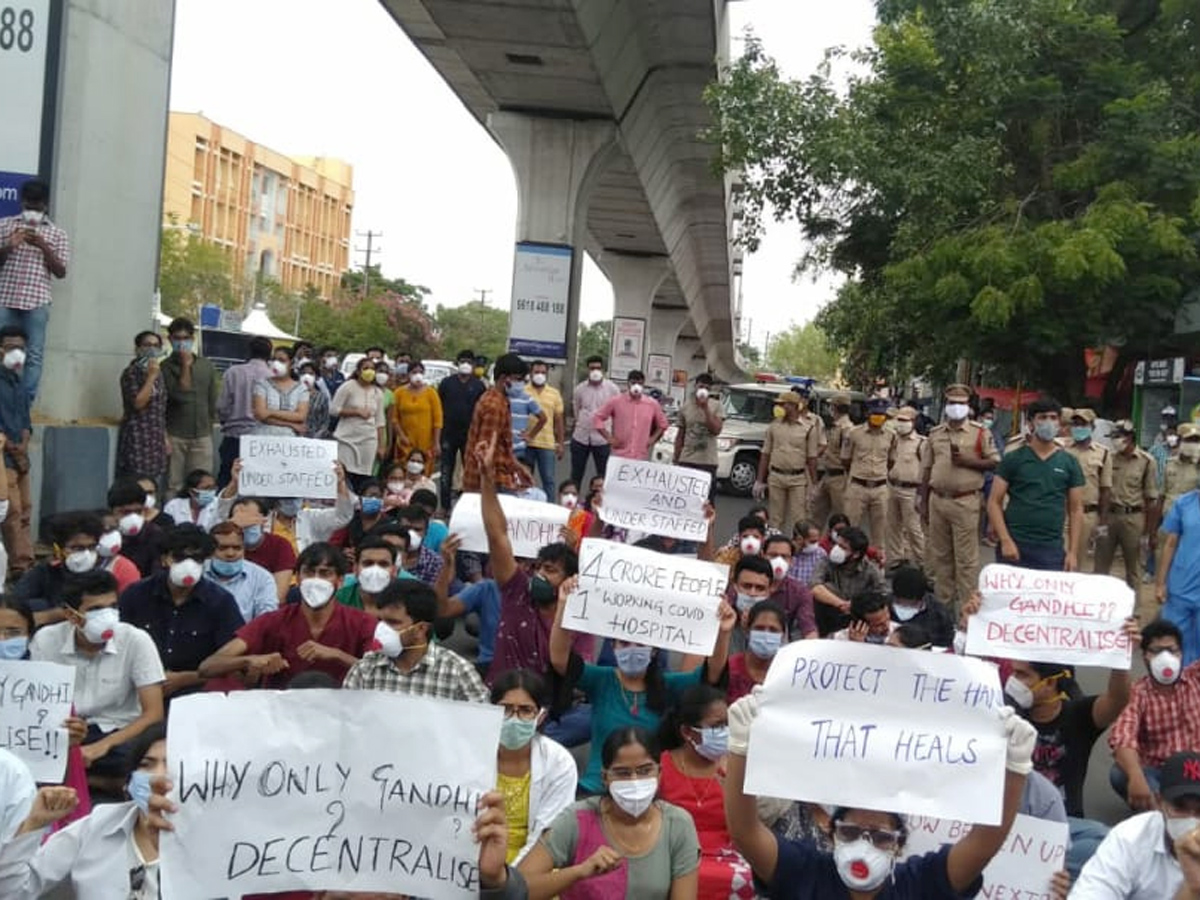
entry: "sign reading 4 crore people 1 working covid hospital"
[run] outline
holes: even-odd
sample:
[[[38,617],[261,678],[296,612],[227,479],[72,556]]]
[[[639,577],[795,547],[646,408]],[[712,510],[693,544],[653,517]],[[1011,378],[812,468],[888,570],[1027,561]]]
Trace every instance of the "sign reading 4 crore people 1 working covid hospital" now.
[[[580,548],[578,586],[568,599],[562,622],[566,629],[704,656],[713,652],[720,627],[719,609],[728,580],[728,566],[595,539],[584,539]]]

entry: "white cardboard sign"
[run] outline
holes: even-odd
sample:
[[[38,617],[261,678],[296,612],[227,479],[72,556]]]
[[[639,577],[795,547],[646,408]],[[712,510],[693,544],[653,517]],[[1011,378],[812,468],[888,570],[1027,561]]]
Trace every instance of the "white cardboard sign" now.
[[[1133,646],[1124,631],[1125,620],[1134,613],[1135,593],[1120,579],[1104,575],[1038,571],[996,564],[984,567],[978,580],[983,606],[969,621],[967,652],[973,655],[999,657],[1030,661],[1096,666],[1128,670]]]
[[[71,714],[76,673],[73,667],[52,662],[17,660],[0,662],[0,748],[10,751],[24,762],[37,782],[61,783],[65,775],[69,743],[64,722]]]
[[[704,541],[707,535],[708,523],[704,513],[704,505],[708,499],[712,477],[710,473],[683,467],[614,457],[609,458],[605,474],[602,506],[599,513],[603,521],[619,527],[691,541]]]
[[[171,817],[176,831],[161,836],[162,894],[176,900],[204,900],[255,893],[328,890],[398,892],[441,900],[464,900],[479,896],[478,849],[471,835],[479,798],[494,787],[501,710],[494,706],[427,699],[375,691],[315,690],[286,692],[261,691],[197,694],[173,702],[168,735],[168,768],[178,812]]]
[[[1047,898],[1051,896],[1050,883],[1055,873],[1065,868],[1065,857],[1069,842],[1069,829],[1067,823],[1048,821],[1019,813],[1001,849],[984,870],[983,885],[979,897],[997,900],[1001,898]],[[905,858],[936,851],[943,845],[955,843],[971,830],[971,825],[962,822],[915,815],[908,817],[908,834],[904,854]]]
[[[540,550],[549,544],[561,542],[560,529],[568,523],[570,510],[556,504],[525,499],[500,493],[499,500],[505,515],[508,533],[514,556],[534,559]],[[461,550],[489,552],[482,516],[481,495],[477,493],[464,493],[453,508],[448,530],[462,538]]]
[[[563,619],[564,627],[574,631],[621,639],[689,654],[711,655],[719,632],[719,607],[728,582],[728,566],[700,561],[598,539],[584,539],[580,548],[578,588],[569,596]]]
[[[292,437],[245,435],[240,438],[241,469],[238,487],[241,496],[323,499],[335,499],[337,495],[337,477],[335,467],[337,460],[337,441]]]
[[[750,794],[997,824],[1001,817],[1006,743],[999,713],[1003,700],[996,668],[983,660],[847,641],[799,641],[783,646],[772,662],[759,699],[760,712],[751,730],[746,786]]]

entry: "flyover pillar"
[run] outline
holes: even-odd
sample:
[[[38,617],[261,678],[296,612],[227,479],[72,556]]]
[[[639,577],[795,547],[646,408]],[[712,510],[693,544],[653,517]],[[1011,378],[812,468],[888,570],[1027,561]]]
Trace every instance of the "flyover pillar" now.
[[[611,283],[614,295],[614,314],[608,371],[614,381],[625,381],[629,371],[636,369],[645,371],[647,354],[653,323],[653,300],[659,289],[671,272],[670,260],[664,256],[644,256],[606,251],[599,260],[599,265]]]
[[[542,358],[557,365],[551,380],[556,381],[568,404],[574,383],[579,315],[579,298],[586,230],[587,201],[594,184],[607,163],[608,154],[616,147],[616,128],[611,122],[549,118],[510,112],[495,112],[488,116],[488,128],[506,152],[514,172],[518,193],[518,210],[508,349],[529,358]]]
[[[674,370],[686,368],[682,360],[676,357],[676,345],[678,336],[689,319],[688,309],[670,308],[656,308],[653,312],[649,330],[648,352],[646,367],[648,382],[661,389],[664,394],[669,394]],[[666,372],[665,381],[666,386],[657,383],[656,374],[664,367]]]

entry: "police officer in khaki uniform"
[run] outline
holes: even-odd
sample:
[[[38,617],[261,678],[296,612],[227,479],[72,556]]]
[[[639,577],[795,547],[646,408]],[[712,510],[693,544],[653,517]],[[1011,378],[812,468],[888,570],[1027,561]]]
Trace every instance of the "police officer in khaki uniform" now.
[[[868,418],[866,423],[852,427],[844,438],[841,453],[842,464],[847,474],[845,497],[845,513],[854,525],[867,532],[871,540],[877,545],[887,540],[888,486],[888,466],[896,436],[884,428],[887,418],[888,401],[883,398],[874,398],[868,401]]]
[[[821,448],[821,433],[817,417],[803,410],[803,397],[794,389],[777,396],[775,403],[783,407],[784,415],[769,424],[759,463],[757,481],[754,487],[754,498],[761,499],[765,491],[768,495],[768,521],[772,528],[790,535],[796,522],[808,516],[808,486],[815,481],[817,459]]]
[[[917,507],[918,491],[921,485],[922,448],[926,439],[915,432],[916,408],[906,406],[897,411],[892,426],[896,436],[889,465],[889,499],[887,515],[886,559],[891,567],[904,559],[921,567],[924,556],[924,533]]]
[[[970,387],[952,383],[944,392],[946,422],[932,429],[922,448],[921,516],[925,527],[927,568],[935,581],[938,597],[959,604],[968,600],[976,588],[979,571],[979,527],[982,491],[986,472],[995,468],[1000,459],[990,430],[969,419]]]
[[[850,398],[845,394],[835,394],[829,399],[835,415],[830,428],[825,433],[824,450],[819,461],[822,473],[812,504],[812,518],[822,530],[826,529],[830,516],[844,512],[844,495],[846,483],[845,472],[841,459],[841,448],[846,433],[854,426],[849,416]]]
[[[1081,555],[1086,553],[1094,531],[1098,538],[1108,533],[1108,521],[1113,481],[1112,459],[1113,455],[1108,449],[1094,442],[1093,437],[1095,414],[1093,410],[1085,408],[1070,410],[1070,438],[1065,449],[1077,459],[1085,477],[1084,496],[1084,515],[1078,547]]]
[[[1126,569],[1125,581],[1134,591],[1138,589],[1141,576],[1141,539],[1152,542],[1157,525],[1157,509],[1159,494],[1157,479],[1157,464],[1150,454],[1136,446],[1134,424],[1127,419],[1115,423],[1113,431],[1112,490],[1108,534],[1097,541],[1095,556],[1095,573],[1109,574],[1117,546],[1120,546]]]
[[[1169,456],[1164,472],[1164,481],[1162,507],[1162,517],[1165,518],[1175,500],[1183,494],[1200,487],[1200,427],[1190,421],[1179,425],[1177,431],[1180,440],[1175,453]]]

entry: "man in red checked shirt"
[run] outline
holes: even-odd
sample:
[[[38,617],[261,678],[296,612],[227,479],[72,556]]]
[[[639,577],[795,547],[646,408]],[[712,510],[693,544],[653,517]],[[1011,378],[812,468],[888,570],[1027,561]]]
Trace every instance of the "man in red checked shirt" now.
[[[70,246],[66,232],[48,219],[49,186],[45,182],[30,179],[20,189],[21,215],[0,219],[0,327],[15,325],[26,333],[28,358],[24,368],[24,385],[32,405],[36,396],[43,363],[45,338],[52,299],[51,278],[65,278],[70,255]]]

